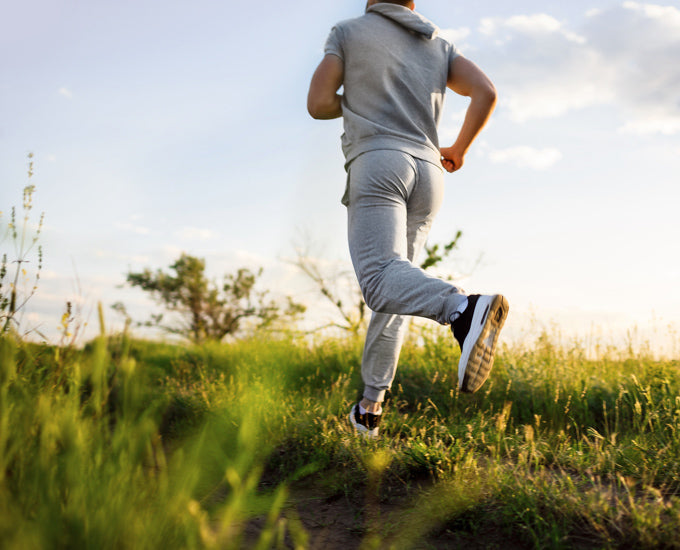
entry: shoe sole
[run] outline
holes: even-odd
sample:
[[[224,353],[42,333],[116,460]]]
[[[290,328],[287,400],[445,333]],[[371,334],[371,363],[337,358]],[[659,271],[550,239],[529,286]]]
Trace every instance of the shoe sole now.
[[[371,439],[377,439],[379,435],[379,427],[371,430],[365,426],[356,422],[354,415],[355,407],[353,406],[350,412],[349,417],[350,422],[358,434],[359,434],[366,438]]]
[[[493,365],[495,349],[500,332],[508,315],[509,307],[507,299],[501,295],[481,296],[476,305],[469,334],[464,342],[458,369],[459,375],[459,390],[468,393],[474,393],[482,386],[489,376]]]

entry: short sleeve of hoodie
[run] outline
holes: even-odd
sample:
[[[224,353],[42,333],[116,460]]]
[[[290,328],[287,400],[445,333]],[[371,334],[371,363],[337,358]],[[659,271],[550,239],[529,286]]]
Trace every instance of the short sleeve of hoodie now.
[[[325,44],[324,51],[325,55],[332,54],[344,60],[344,52],[342,44],[342,31],[338,26],[334,26],[331,30]]]
[[[449,64],[456,58],[463,55],[460,51],[452,42],[448,42],[449,46]]]

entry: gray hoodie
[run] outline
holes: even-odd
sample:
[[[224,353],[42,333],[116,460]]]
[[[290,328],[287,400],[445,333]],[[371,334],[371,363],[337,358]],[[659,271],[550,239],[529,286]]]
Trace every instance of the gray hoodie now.
[[[344,126],[342,145],[347,168],[354,158],[367,151],[382,149],[396,149],[441,166],[437,130],[443,106],[450,63],[459,53],[455,46],[438,36],[438,28],[422,16],[403,6],[387,3],[376,3],[362,16],[341,22],[332,28],[325,47],[325,53],[339,56],[344,62],[344,86],[342,106]]]

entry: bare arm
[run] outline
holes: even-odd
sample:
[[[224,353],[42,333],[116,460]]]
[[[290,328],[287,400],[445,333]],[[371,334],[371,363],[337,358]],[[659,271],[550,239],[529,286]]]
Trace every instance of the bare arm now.
[[[327,54],[323,59],[317,68],[311,80],[307,101],[307,109],[311,116],[316,119],[332,119],[342,116],[342,111],[341,104],[342,96],[337,92],[342,85],[344,77],[344,63],[337,55]]]
[[[441,148],[442,164],[448,172],[454,172],[463,166],[465,157],[470,146],[487,122],[496,105],[496,90],[493,84],[485,74],[471,61],[459,55],[452,61],[449,70],[448,87],[459,95],[470,97],[471,101],[468,107],[462,127],[456,140],[452,146]]]

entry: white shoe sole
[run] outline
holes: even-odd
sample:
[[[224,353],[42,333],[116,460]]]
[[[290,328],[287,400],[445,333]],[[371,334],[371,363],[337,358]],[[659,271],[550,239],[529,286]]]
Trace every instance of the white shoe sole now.
[[[370,429],[363,425],[356,422],[354,415],[356,405],[351,408],[349,416],[350,422],[358,434],[359,434],[369,439],[377,439],[379,435],[379,427],[374,428]]]
[[[469,332],[463,344],[458,370],[459,380],[459,390],[468,393],[473,393],[479,389],[489,377],[493,364],[495,349],[499,335],[508,314],[509,306],[507,299],[501,295],[482,295],[477,301]]]

